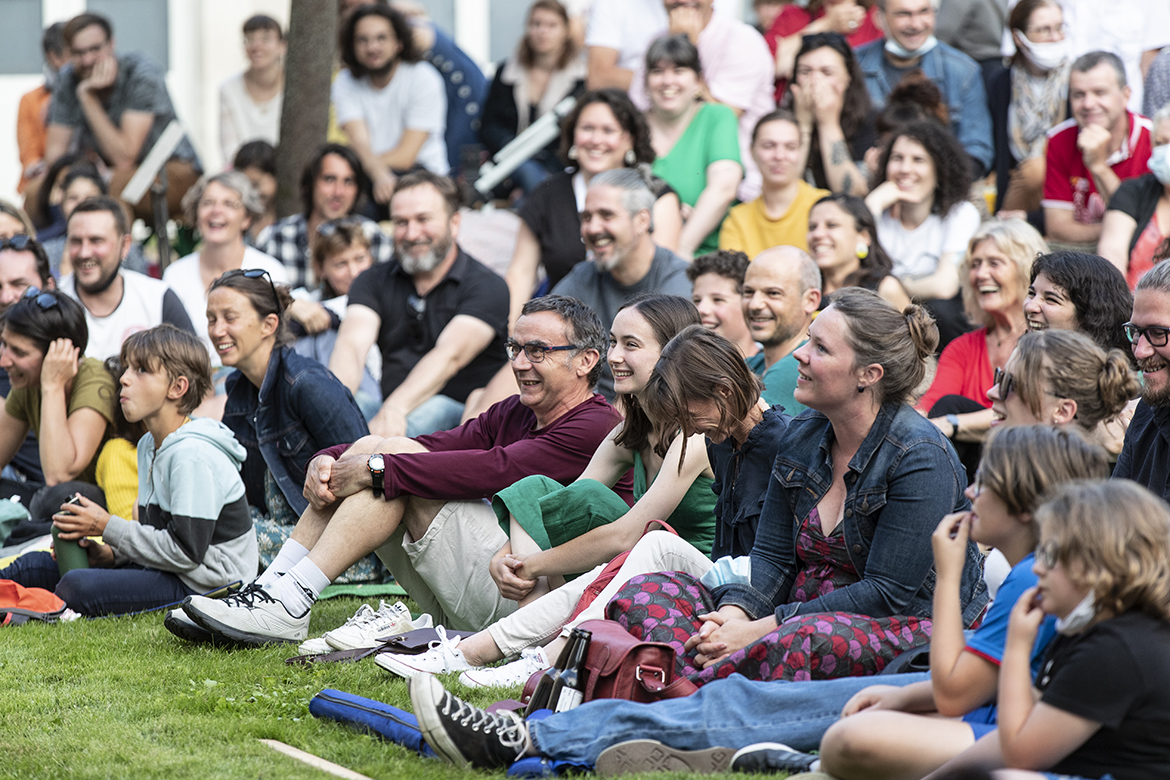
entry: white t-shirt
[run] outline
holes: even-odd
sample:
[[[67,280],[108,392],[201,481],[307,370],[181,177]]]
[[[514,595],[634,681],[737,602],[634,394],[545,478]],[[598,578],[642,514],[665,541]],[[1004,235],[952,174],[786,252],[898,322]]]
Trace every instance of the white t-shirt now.
[[[893,261],[893,275],[899,279],[924,277],[936,272],[940,257],[949,253],[956,253],[959,259],[966,255],[968,243],[980,225],[980,216],[977,209],[969,202],[963,201],[952,208],[944,218],[932,213],[921,225],[912,230],[907,230],[900,221],[891,216],[889,210],[881,214],[877,222],[877,231],[879,241]]]
[[[123,297],[117,308],[110,314],[101,318],[94,317],[83,305],[89,334],[85,356],[102,360],[120,353],[122,342],[134,333],[155,327],[162,323],[164,294],[170,289],[167,283],[127,269],[121,269],[124,288]],[[61,291],[77,300],[74,273],[61,278],[59,286]]]
[[[278,92],[275,97],[263,103],[256,103],[248,93],[241,73],[228,78],[221,84],[219,93],[220,111],[220,140],[225,166],[230,166],[236,153],[243,144],[256,140],[266,140],[274,146],[278,145],[283,98],[283,92]]]
[[[585,41],[587,47],[602,47],[616,50],[618,54],[617,66],[623,69],[635,71],[635,84],[646,51],[652,41],[666,33],[668,26],[668,15],[661,0],[595,0],[590,12]]]
[[[449,168],[444,136],[447,110],[445,85],[437,70],[427,62],[409,63],[400,61],[390,83],[383,89],[374,88],[367,76],[356,80],[348,69],[342,69],[334,80],[331,93],[338,126],[343,128],[346,123],[357,120],[364,120],[369,131],[371,148],[375,154],[382,154],[397,147],[405,130],[425,131],[428,135],[415,161],[435,174],[447,175]]]
[[[207,291],[204,287],[199,264],[199,252],[188,255],[171,264],[163,274],[163,279],[176,293],[182,302],[198,335],[208,349],[212,365],[218,367],[221,363],[208,335],[207,308]],[[246,247],[241,269],[259,268],[268,272],[274,284],[287,284],[287,269],[279,261],[251,247]]]

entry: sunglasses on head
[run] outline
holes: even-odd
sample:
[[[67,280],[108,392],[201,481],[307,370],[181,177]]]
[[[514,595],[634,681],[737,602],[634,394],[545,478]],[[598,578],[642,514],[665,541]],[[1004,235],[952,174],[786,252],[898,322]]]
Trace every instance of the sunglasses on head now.
[[[42,292],[37,286],[30,286],[23,295],[21,299],[31,299],[43,310],[48,310],[59,305],[59,301],[55,293],[46,291]]]
[[[0,239],[0,251],[8,249],[12,249],[16,251],[23,251],[29,248],[34,240],[32,237],[24,234],[19,234],[8,238]]]
[[[280,304],[280,299],[270,274],[267,270],[256,268],[251,269],[237,269],[225,272],[220,279],[226,279],[238,276],[242,276],[249,279],[256,279],[263,278],[267,280],[273,295],[276,310],[279,314],[282,308]]]

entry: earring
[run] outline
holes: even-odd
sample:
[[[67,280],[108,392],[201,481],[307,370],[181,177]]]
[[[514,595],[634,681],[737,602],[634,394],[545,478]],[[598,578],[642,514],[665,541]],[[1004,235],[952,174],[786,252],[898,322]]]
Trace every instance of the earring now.
[[[634,166],[637,161],[636,153],[631,149],[626,152],[624,156],[624,160],[627,166],[630,167]]]
[[[567,153],[567,157],[571,160],[576,160],[578,156],[578,148],[575,144],[571,145]]]
[[[859,394],[864,393],[866,388],[862,385],[858,385],[857,387],[857,391]]]
[[[856,246],[856,254],[859,259],[863,260],[867,258],[869,254],[869,246],[865,243],[859,240]]]

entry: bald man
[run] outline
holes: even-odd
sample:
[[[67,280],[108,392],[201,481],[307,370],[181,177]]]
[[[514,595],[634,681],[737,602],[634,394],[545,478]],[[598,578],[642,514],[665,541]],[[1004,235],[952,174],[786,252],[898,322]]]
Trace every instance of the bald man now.
[[[763,351],[748,359],[748,366],[764,380],[763,399],[771,405],[782,404],[790,414],[797,415],[806,408],[793,399],[798,372],[798,364],[792,353],[807,339],[807,329],[820,305],[821,297],[821,275],[817,265],[807,252],[794,246],[778,246],[760,252],[749,266],[744,277],[742,298],[745,316],[754,339],[763,346]]]

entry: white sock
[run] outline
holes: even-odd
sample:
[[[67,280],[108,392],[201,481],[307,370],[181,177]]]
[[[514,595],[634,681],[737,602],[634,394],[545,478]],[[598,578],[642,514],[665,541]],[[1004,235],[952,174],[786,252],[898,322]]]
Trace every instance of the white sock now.
[[[309,550],[298,542],[290,538],[286,540],[273,561],[255,581],[260,587],[266,587],[273,584],[297,563],[308,555]]]
[[[818,758],[810,765],[809,770],[811,772],[819,772],[821,768],[821,760]]]
[[[302,616],[310,610],[322,591],[330,584],[330,579],[307,557],[305,557],[267,589],[283,604],[291,616]]]

